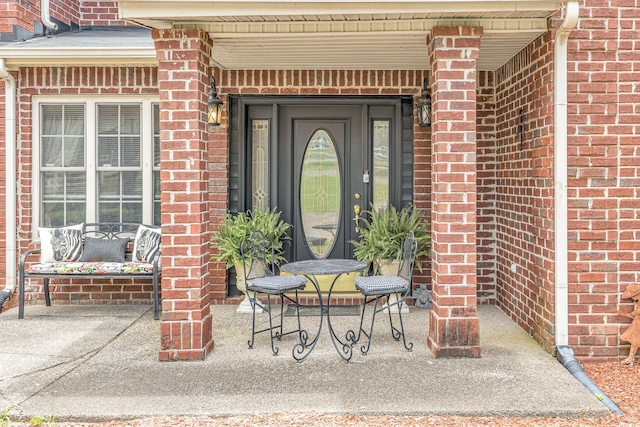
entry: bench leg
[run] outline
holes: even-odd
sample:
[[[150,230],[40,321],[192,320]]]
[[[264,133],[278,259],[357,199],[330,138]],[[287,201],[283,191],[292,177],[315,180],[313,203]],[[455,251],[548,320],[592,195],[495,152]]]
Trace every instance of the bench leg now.
[[[24,319],[24,287],[25,289],[24,282],[24,271],[23,266],[21,266],[19,274],[19,319]]]
[[[153,289],[154,311],[154,320],[159,320],[159,283],[158,276],[156,272],[154,272],[153,279]]]
[[[44,283],[44,288],[45,300],[46,306],[51,306],[51,303],[49,289],[49,278],[45,278],[43,279]]]

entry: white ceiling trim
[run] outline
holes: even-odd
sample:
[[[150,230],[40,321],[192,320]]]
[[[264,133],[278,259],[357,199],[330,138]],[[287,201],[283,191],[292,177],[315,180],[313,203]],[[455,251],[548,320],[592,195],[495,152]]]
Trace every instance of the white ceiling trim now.
[[[270,34],[285,35],[323,34],[334,33],[341,36],[346,34],[365,33],[396,33],[400,32],[407,33],[417,32],[421,33],[430,32],[435,26],[458,26],[483,27],[484,33],[501,32],[534,32],[538,34],[547,30],[547,19],[495,19],[491,20],[398,20],[376,21],[355,21],[299,22],[230,22],[220,23],[198,22],[191,24],[176,24],[174,28],[184,28],[196,26],[209,32],[212,38],[231,36],[254,36],[258,34],[266,35]]]

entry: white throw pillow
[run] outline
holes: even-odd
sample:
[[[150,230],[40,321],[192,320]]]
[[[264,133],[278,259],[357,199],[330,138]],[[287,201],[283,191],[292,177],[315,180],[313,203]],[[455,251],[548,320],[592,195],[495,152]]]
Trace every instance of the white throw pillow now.
[[[70,262],[79,260],[82,254],[82,233],[84,224],[82,223],[77,225],[57,228],[38,228],[41,245],[41,250],[40,263],[66,262]]]
[[[136,235],[132,257],[132,262],[139,262],[148,263],[152,262],[156,255],[160,253],[161,249],[161,228],[150,228],[140,224]]]

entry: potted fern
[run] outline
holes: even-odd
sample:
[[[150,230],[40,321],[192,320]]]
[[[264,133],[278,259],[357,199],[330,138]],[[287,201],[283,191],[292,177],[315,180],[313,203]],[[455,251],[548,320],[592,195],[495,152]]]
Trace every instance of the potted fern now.
[[[216,232],[211,239],[211,246],[217,250],[216,254],[212,256],[212,260],[219,262],[225,262],[227,270],[235,266],[238,290],[245,293],[245,298],[238,308],[238,312],[251,312],[251,307],[246,294],[246,288],[243,275],[244,264],[249,260],[242,258],[241,243],[255,231],[260,231],[268,239],[274,242],[273,257],[271,247],[265,250],[266,261],[278,265],[286,259],[282,256],[284,241],[290,239],[286,232],[292,226],[281,219],[281,211],[275,208],[263,210],[257,209],[240,212],[235,215],[226,212]]]
[[[398,267],[397,263],[402,253],[402,244],[405,236],[413,230],[417,244],[416,266],[422,272],[422,263],[430,254],[431,237],[428,231],[428,225],[421,212],[412,205],[408,205],[399,211],[393,206],[387,209],[372,209],[368,211],[369,219],[363,219],[365,226],[360,229],[360,239],[352,242],[356,259],[373,265],[375,274],[395,275]]]

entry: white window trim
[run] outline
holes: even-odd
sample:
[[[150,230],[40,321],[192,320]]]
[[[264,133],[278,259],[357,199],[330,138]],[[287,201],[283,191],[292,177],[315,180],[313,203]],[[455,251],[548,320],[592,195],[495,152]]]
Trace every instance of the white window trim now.
[[[141,103],[142,124],[141,129],[143,188],[143,215],[142,222],[146,224],[153,224],[153,151],[154,145],[152,104],[159,103],[159,98],[155,96],[140,96],[118,95],[116,96],[97,96],[90,98],[83,96],[34,96],[32,106],[32,195],[31,199],[32,215],[31,233],[33,241],[39,240],[38,229],[40,223],[41,213],[40,153],[41,149],[41,117],[40,113],[42,105],[71,103],[84,104],[86,109],[85,136],[85,162],[87,173],[87,195],[86,218],[87,222],[95,222],[97,218],[97,186],[96,179],[97,175],[96,154],[97,131],[96,124],[97,104],[112,104]]]

